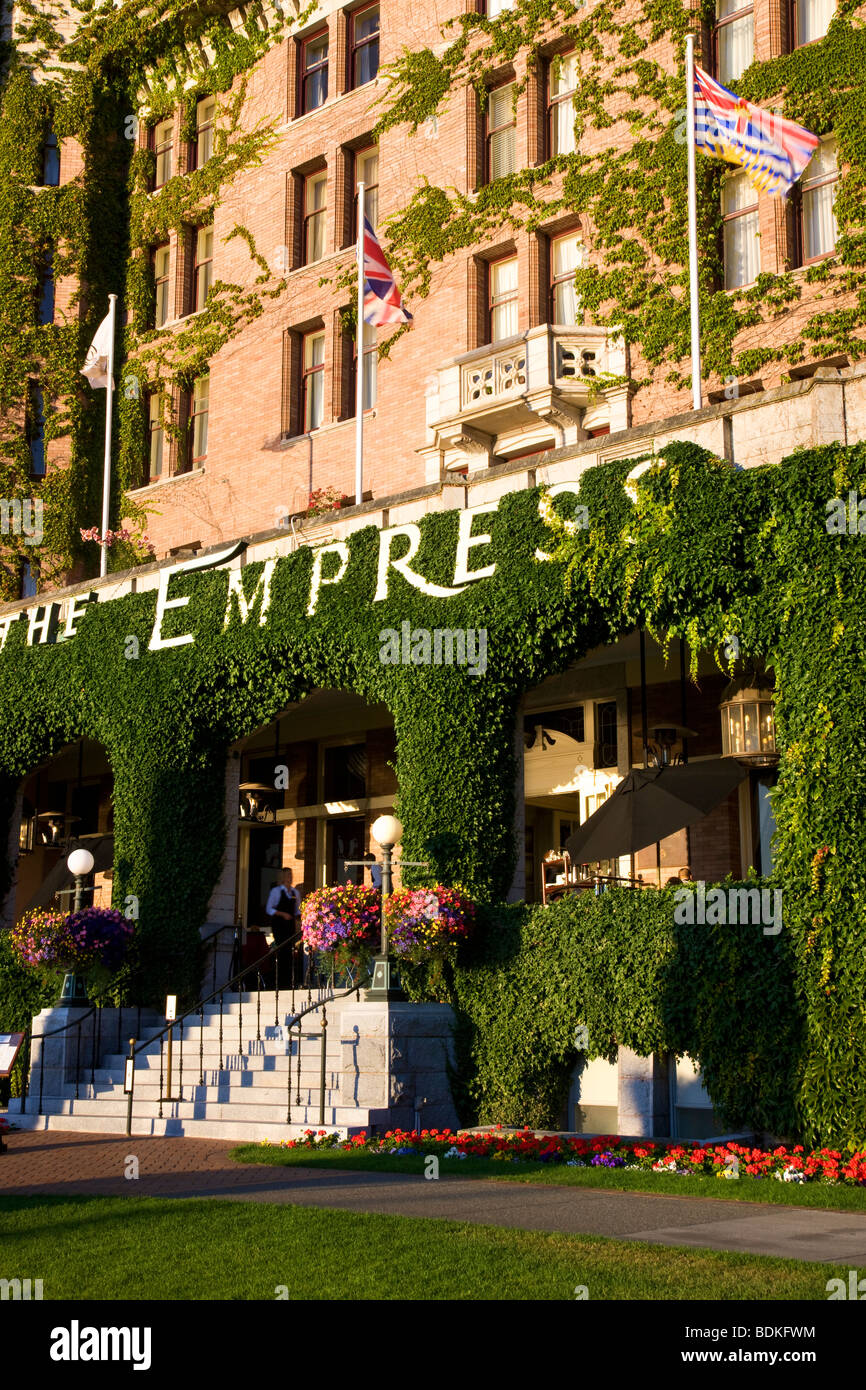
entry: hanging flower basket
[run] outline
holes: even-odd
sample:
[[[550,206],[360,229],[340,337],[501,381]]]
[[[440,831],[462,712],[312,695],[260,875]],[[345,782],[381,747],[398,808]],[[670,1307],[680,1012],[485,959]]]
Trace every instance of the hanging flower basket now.
[[[347,884],[321,888],[308,895],[303,901],[301,909],[301,926],[305,944],[311,950],[333,955],[337,965],[345,965],[353,961],[365,961],[377,949],[380,938],[381,902],[379,890],[371,886]]]
[[[11,945],[23,966],[40,967],[65,974],[61,1002],[81,1004],[88,1002],[83,979],[109,979],[123,964],[135,931],[134,924],[115,909],[90,907],[68,914],[42,909],[27,912],[11,931]]]
[[[390,951],[399,958],[417,962],[450,954],[455,946],[469,937],[475,922],[475,906],[461,890],[439,885],[430,889],[404,889],[390,895],[385,904],[385,916]]]

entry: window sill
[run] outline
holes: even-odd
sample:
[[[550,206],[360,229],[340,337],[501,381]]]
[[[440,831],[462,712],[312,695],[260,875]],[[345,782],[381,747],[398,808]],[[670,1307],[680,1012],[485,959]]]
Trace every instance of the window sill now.
[[[341,419],[329,421],[323,424],[314,430],[295,435],[285,436],[281,439],[281,447],[285,448],[299,443],[303,441],[312,441],[316,438],[347,426],[354,426],[356,418],[354,414]],[[364,420],[378,418],[378,407],[374,406],[364,410],[363,415]]]
[[[151,482],[138,488],[129,490],[128,496],[138,498],[152,493],[161,488],[174,483],[203,476],[206,470],[204,465],[184,472],[176,473]]]
[[[354,96],[357,92],[385,84],[380,72],[375,78],[359,87],[354,88],[329,96],[324,103],[310,111],[296,114],[277,128],[277,134],[286,133],[290,130],[295,129],[302,121],[309,121],[324,112],[332,110],[335,106]]]

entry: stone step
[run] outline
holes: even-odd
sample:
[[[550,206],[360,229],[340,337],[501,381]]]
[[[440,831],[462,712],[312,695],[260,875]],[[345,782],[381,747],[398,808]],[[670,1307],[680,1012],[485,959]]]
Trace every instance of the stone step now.
[[[207,1101],[162,1101],[163,1117],[184,1120],[205,1120],[222,1123],[242,1121],[244,1125],[259,1123],[282,1124],[286,1122],[286,1098],[284,1094],[269,1103],[256,1102],[242,1106],[242,1114],[237,1102]],[[42,1111],[45,1116],[65,1116],[88,1117],[96,1130],[105,1119],[117,1118],[125,1120],[128,1112],[128,1098],[120,1094],[115,1097],[68,1099],[52,1097],[43,1099]],[[326,1096],[325,1127],[352,1124],[364,1129],[368,1111],[327,1102]],[[294,1120],[311,1126],[318,1123],[319,1111],[318,1095],[311,1101],[305,1099],[298,1105],[293,1094],[290,1110]],[[140,1099],[136,1096],[133,1109],[133,1117],[157,1119],[160,1106],[157,1099]],[[29,1103],[26,1115],[16,1116],[15,1123],[34,1117],[38,1105]]]
[[[301,1138],[306,1130],[319,1128],[317,1121],[299,1121],[287,1125],[278,1121],[261,1123],[234,1118],[230,1121],[203,1120],[171,1117],[161,1119],[134,1113],[131,1137],[180,1136],[195,1138],[222,1139],[239,1142],[259,1142],[266,1140],[276,1143],[289,1138]],[[74,1114],[28,1115],[16,1117],[15,1124],[22,1129],[42,1131],[47,1130],[100,1134],[109,1133],[126,1134],[126,1117],[104,1116],[97,1121],[91,1115]],[[337,1131],[343,1138],[369,1128],[367,1123],[354,1120],[344,1125],[327,1125],[329,1132]]]
[[[193,1075],[186,1073],[182,1081],[176,1073],[172,1076],[172,1092],[176,1094],[182,1088],[184,1099],[205,1099],[222,1097],[227,1102],[248,1103],[260,1100],[264,1103],[280,1103],[290,1091],[293,1096],[299,1093],[318,1097],[320,1088],[318,1075],[302,1074],[299,1087],[296,1075],[292,1072],[290,1088],[287,1073],[273,1083],[242,1084],[240,1076],[218,1078],[220,1073],[207,1075],[204,1083],[200,1082],[198,1072]],[[122,1080],[80,1083],[79,1096],[98,1099],[123,1095]],[[159,1098],[160,1088],[158,1076],[146,1081],[137,1077],[134,1092],[136,1099]],[[342,1089],[342,1078],[339,1072],[326,1072],[325,1095],[339,1094]],[[75,1086],[66,1086],[62,1099],[74,1097]]]
[[[185,1043],[183,1053],[184,1066],[196,1067],[203,1055],[207,1067],[218,1068],[221,1059],[225,1070],[271,1070],[280,1065],[283,1069],[291,1059],[296,1066],[298,1052],[296,1039],[289,1052],[288,1043],[258,1044],[254,1042],[242,1054],[224,1042],[221,1050],[218,1042],[206,1038],[201,1046],[197,1039],[194,1045]],[[155,1047],[144,1049],[135,1055],[135,1071],[160,1068],[160,1049]],[[302,1065],[318,1064],[321,1057],[321,1038],[303,1040],[301,1048]],[[121,1054],[112,1053],[104,1055],[97,1070],[116,1070],[125,1068],[126,1058]],[[340,1039],[328,1039],[325,1055],[326,1061],[335,1064],[341,1063],[343,1054]],[[173,1070],[179,1066],[180,1051],[179,1044],[173,1047],[172,1064]],[[81,1076],[89,1075],[89,1066],[85,1063],[81,1068]],[[163,1066],[167,1066],[167,1049],[162,1049]],[[35,1073],[38,1077],[38,1065]]]
[[[233,1058],[224,1058],[222,1068],[218,1064],[218,1059],[205,1056],[203,1074],[213,1084],[223,1080],[249,1086],[263,1084],[284,1084],[289,1070],[294,1078],[298,1071],[296,1056]],[[121,1063],[113,1065],[96,1068],[92,1074],[90,1069],[83,1069],[79,1076],[79,1084],[122,1084],[126,1071]],[[156,1084],[160,1071],[157,1059],[147,1059],[150,1065],[144,1065],[139,1058],[135,1070],[135,1084]],[[319,1056],[301,1056],[300,1075],[317,1086],[321,1070]],[[198,1056],[184,1058],[183,1077],[198,1080],[202,1073]],[[327,1055],[326,1060],[326,1073],[342,1074],[342,1057]],[[172,1064],[172,1078],[181,1076],[176,1054]],[[37,1090],[39,1079],[37,1073],[35,1083]],[[167,1068],[163,1066],[163,1074],[167,1076]]]

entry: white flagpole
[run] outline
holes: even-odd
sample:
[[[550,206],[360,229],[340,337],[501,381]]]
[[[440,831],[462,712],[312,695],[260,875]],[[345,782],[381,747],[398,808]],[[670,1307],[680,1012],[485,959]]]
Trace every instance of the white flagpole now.
[[[362,181],[358,186],[357,222],[358,226],[357,258],[358,266],[356,346],[356,445],[355,468],[355,500],[357,505],[361,505],[363,498],[363,418],[364,396],[364,228],[365,206],[365,186]]]
[[[696,191],[696,145],[694,79],[694,35],[690,34],[686,40],[687,128],[688,160],[688,226],[689,248],[692,392],[693,409],[700,410],[702,403],[698,269]]]
[[[104,539],[109,525],[110,492],[111,480],[111,443],[114,373],[116,294],[109,294],[110,335],[108,352],[106,398],[106,414],[104,460],[102,518],[101,534]],[[105,577],[107,573],[107,545],[101,544],[100,576]]]

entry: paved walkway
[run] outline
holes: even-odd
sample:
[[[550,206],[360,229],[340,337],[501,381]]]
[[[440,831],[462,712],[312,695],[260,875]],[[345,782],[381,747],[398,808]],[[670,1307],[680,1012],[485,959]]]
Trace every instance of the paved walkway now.
[[[855,1268],[866,1267],[866,1214],[832,1212],[681,1196],[662,1196],[443,1177],[438,1183],[421,1176],[238,1164],[228,1158],[233,1142],[201,1139],[132,1137],[57,1131],[30,1131],[10,1134],[7,1153],[0,1155],[0,1195],[100,1195],[222,1198],[265,1201],[413,1217],[444,1218],[517,1228],[619,1237],[667,1245],[679,1245],[828,1262]],[[139,1158],[139,1179],[134,1182],[123,1177],[128,1155]]]

